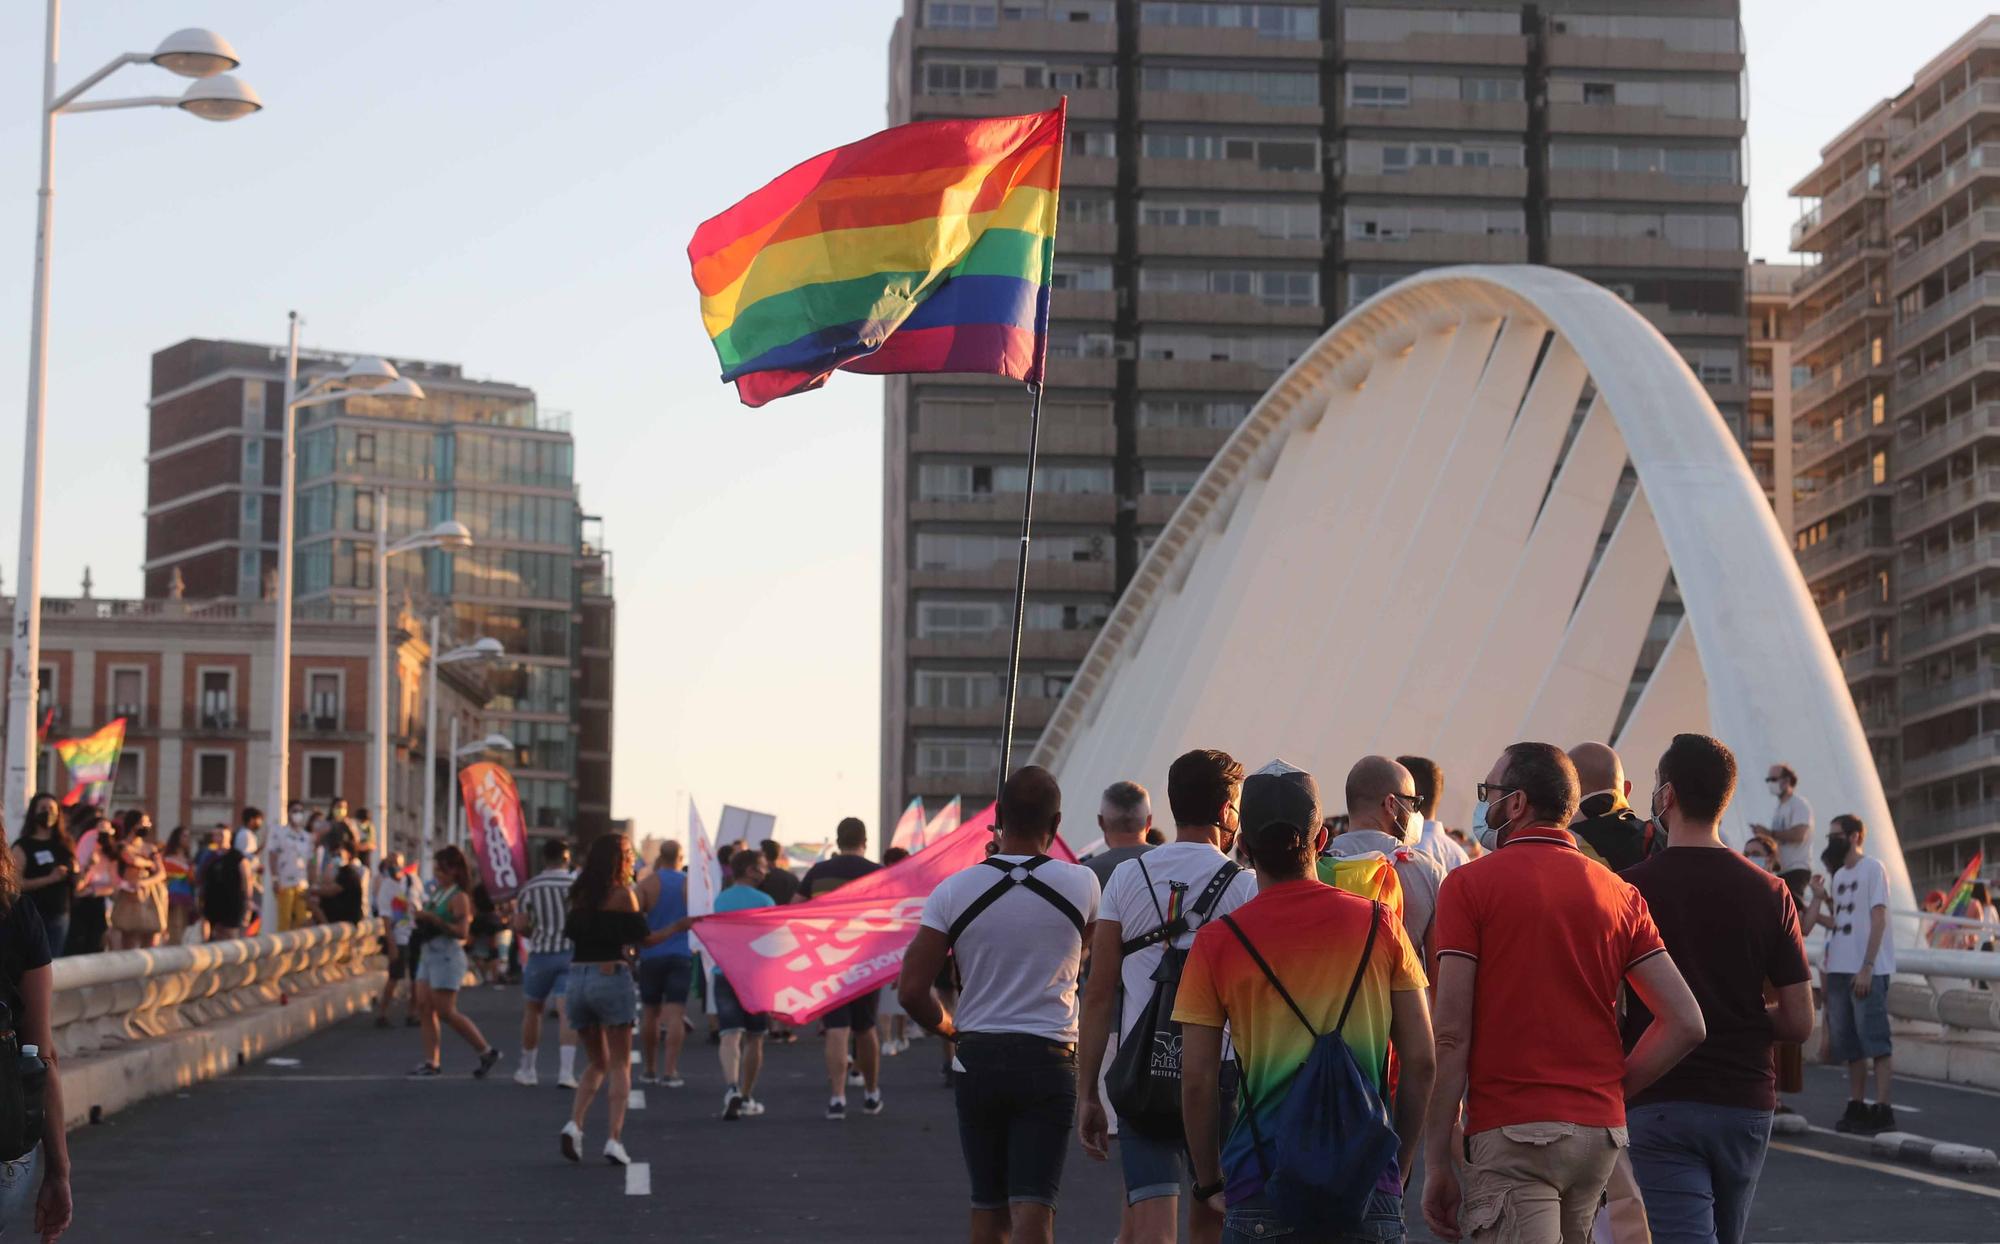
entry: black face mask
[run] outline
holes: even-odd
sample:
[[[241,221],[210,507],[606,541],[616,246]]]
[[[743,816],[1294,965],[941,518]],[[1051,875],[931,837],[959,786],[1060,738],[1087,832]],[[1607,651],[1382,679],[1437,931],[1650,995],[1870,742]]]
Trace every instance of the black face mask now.
[[[1829,874],[1836,872],[1846,863],[1851,847],[1850,840],[1844,836],[1830,836],[1827,841],[1828,845],[1822,854],[1821,859]]]

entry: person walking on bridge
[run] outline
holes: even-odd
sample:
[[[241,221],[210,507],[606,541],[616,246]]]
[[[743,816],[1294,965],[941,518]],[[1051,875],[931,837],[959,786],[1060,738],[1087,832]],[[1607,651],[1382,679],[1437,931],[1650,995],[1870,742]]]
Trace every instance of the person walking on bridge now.
[[[821,1017],[824,1062],[829,1091],[826,1119],[838,1121],[847,1116],[846,1088],[852,1084],[864,1088],[863,1113],[879,1114],[884,1107],[879,1082],[881,1049],[877,1025],[880,990],[871,991],[830,1010]],[[839,822],[836,831],[837,854],[809,869],[794,893],[794,901],[802,902],[823,896],[878,870],[882,866],[866,858],[867,830],[860,818],[848,817]]]
[[[577,1087],[575,1071],[576,1036],[564,1012],[564,990],[572,957],[570,944],[564,935],[570,890],[577,876],[570,868],[570,845],[561,838],[546,839],[540,850],[541,871],[516,895],[514,929],[528,951],[522,971],[523,1008],[520,1065],[514,1075],[515,1083],[531,1087],[539,1083],[537,1059],[545,1014],[555,1014],[559,1028],[558,1087],[573,1089]]]
[[[641,1082],[677,1089],[686,1084],[678,1069],[686,1033],[685,1012],[694,972],[691,941],[684,931],[643,949],[638,966],[642,1037]],[[655,867],[638,885],[638,900],[650,927],[656,930],[673,924],[687,915],[687,875],[681,871],[682,843],[666,838],[658,849]]]
[[[410,1074],[413,1079],[434,1078],[441,1074],[441,1028],[448,1026],[479,1054],[472,1076],[483,1079],[501,1057],[500,1051],[487,1041],[475,1023],[457,1009],[457,999],[468,969],[464,943],[470,935],[472,874],[470,866],[461,848],[450,844],[433,853],[433,871],[439,891],[414,915],[413,941],[421,939],[413,992],[419,1012],[424,1061]]]

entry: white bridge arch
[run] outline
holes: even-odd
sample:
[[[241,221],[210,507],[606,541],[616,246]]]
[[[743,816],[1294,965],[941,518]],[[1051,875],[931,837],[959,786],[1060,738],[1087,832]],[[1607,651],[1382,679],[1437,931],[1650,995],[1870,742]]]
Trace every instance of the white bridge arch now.
[[[1737,752],[1742,778],[1725,830],[1738,843],[1772,808],[1761,779],[1769,763],[1790,762],[1817,814],[1816,836],[1836,812],[1860,814],[1905,906],[1911,889],[1881,786],[1839,664],[1783,534],[1730,432],[1682,358],[1649,323],[1606,289],[1566,272],[1532,265],[1441,268],[1404,280],[1347,314],[1276,382],[1220,451],[1145,557],[1036,747],[1034,760],[1056,772],[1074,804],[1122,777],[1160,788],[1172,757],[1193,746],[1220,746],[1254,767],[1277,754],[1315,771],[1334,806],[1347,765],[1366,752],[1426,754],[1446,768],[1446,822],[1465,825],[1475,783],[1508,740],[1610,741],[1621,751],[1642,806],[1657,758],[1676,731],[1713,732]],[[1685,616],[1648,646],[1671,571]],[[1643,656],[1658,660],[1626,712]],[[1637,487],[1620,486],[1629,461]]]

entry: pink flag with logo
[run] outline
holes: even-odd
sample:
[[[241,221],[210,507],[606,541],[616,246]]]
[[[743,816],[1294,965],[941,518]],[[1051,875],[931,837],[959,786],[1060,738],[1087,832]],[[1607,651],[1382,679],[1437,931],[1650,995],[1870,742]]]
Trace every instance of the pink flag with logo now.
[[[459,779],[470,841],[489,892],[496,903],[512,897],[525,883],[528,873],[525,827],[515,784],[508,770],[496,764],[484,762],[469,766],[461,772]]]
[[[727,977],[746,1011],[775,1013],[793,1024],[803,1024],[839,1005],[895,982],[906,950],[916,934],[925,901],[943,878],[983,860],[994,820],[990,809],[924,851],[803,904],[722,913],[701,919],[697,928],[705,948]]]

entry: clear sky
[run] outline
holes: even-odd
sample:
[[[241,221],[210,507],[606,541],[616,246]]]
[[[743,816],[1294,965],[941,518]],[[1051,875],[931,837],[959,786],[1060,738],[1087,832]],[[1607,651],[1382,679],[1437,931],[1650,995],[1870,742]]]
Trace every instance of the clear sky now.
[[[179,25],[205,25],[233,40],[268,111],[226,126],[156,110],[70,117],[59,125],[43,592],[73,595],[87,564],[102,596],[140,594],[148,356],[188,335],[282,342],[287,309],[303,313],[308,346],[458,361],[468,373],[532,385],[548,407],[574,411],[581,493],[614,550],[619,613],[615,810],[650,835],[679,829],[688,792],[712,823],[724,800],[774,812],[786,840],[816,840],[850,811],[872,819],[878,806],[881,382],[842,376],[824,391],[748,412],[716,380],[682,249],[696,224],[798,159],[882,127],[887,43],[899,0],[743,0],[700,6],[656,0],[343,0],[338,4],[240,0],[70,0],[64,28],[64,86],[123,50],[146,50]],[[1752,254],[1781,258],[1794,208],[1784,190],[1814,162],[1817,147],[1971,25],[1987,6],[1950,0],[1897,5],[1891,21],[1873,0],[1749,0]],[[24,385],[43,4],[0,5],[0,445],[18,446]],[[0,569],[11,592],[17,539],[18,455],[0,454]],[[175,94],[182,82],[153,68],[126,68],[98,91]]]

